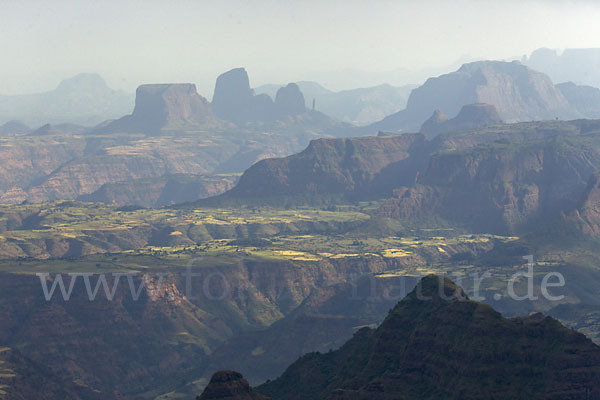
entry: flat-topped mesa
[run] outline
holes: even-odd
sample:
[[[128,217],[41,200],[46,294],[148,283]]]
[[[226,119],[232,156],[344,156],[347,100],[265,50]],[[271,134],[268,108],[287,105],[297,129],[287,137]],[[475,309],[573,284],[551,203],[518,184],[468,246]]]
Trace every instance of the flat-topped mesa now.
[[[383,175],[390,174],[397,183],[407,183],[414,178],[415,172],[409,158],[412,150],[423,144],[424,138],[419,133],[384,137],[369,137],[313,140],[304,151],[287,157],[261,160],[244,172],[236,187],[223,196],[240,199],[288,197],[289,202],[294,195],[311,202],[326,196],[348,196],[367,197],[376,193],[391,193],[391,189]]]
[[[432,116],[422,126],[420,132],[424,134],[428,137],[432,137],[446,132],[475,129],[490,125],[502,124],[503,120],[498,113],[495,106],[484,103],[476,103],[463,106],[457,116],[451,119],[442,114],[440,110],[436,110]]]
[[[194,84],[187,83],[177,84],[145,84],[137,87],[135,106],[133,113],[113,122],[101,130],[106,131],[114,131],[156,133],[161,130],[182,130],[195,127],[213,125],[218,121],[212,111],[210,104],[205,98],[198,94]]]
[[[197,93],[195,84],[151,84],[141,85],[136,91],[136,102],[134,111],[132,115],[135,119],[148,121],[152,121],[155,126],[179,125],[189,123],[203,123],[210,119],[214,118],[208,101]]]

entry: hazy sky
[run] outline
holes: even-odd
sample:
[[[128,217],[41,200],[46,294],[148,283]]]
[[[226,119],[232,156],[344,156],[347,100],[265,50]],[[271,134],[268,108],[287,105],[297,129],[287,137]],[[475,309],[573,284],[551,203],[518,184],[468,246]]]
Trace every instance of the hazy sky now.
[[[263,83],[319,78],[332,86],[344,86],[343,73],[324,73],[346,69],[380,73],[401,68],[417,70],[453,66],[458,59],[481,58],[501,59],[524,55],[537,48],[600,47],[600,2],[591,1],[461,0],[442,1],[334,0],[117,0],[0,0],[0,93],[18,93],[52,89],[63,78],[82,72],[99,72],[112,87],[132,91],[139,83],[184,81],[197,83],[201,94],[210,97],[216,76],[232,67],[243,66],[248,70],[253,87]],[[390,74],[368,74],[370,80],[385,80]]]

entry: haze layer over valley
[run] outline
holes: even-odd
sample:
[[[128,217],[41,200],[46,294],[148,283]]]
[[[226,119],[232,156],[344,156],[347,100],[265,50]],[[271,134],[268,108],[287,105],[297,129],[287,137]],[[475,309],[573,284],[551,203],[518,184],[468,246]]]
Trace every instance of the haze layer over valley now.
[[[600,7],[593,2],[361,1],[147,1],[103,2],[59,0],[51,4],[36,1],[1,3],[0,46],[5,63],[0,63],[0,399],[5,400],[257,400],[600,399],[600,41]]]

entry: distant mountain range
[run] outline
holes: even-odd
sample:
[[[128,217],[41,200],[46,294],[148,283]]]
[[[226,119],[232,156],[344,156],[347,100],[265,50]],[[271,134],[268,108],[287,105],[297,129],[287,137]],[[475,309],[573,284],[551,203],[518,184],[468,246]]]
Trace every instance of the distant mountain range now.
[[[212,103],[198,93],[194,84],[183,83],[142,85],[137,90],[133,112],[117,119],[107,120],[93,127],[70,123],[45,124],[36,130],[19,121],[11,120],[0,127],[0,132],[11,147],[0,147],[3,158],[0,168],[0,202],[12,202],[86,198],[123,204],[148,203],[134,194],[145,179],[157,179],[156,184],[143,187],[156,189],[146,197],[161,202],[164,187],[179,187],[173,176],[187,173],[187,182],[202,174],[199,190],[182,189],[177,196],[169,198],[168,203],[192,200],[193,193],[203,197],[231,188],[231,180],[220,181],[207,175],[239,173],[262,159],[288,155],[303,149],[312,138],[351,137],[399,132],[422,132],[428,139],[447,132],[476,129],[512,121],[565,119],[600,116],[600,89],[568,83],[554,85],[547,76],[516,62],[485,61],[466,64],[455,72],[430,79],[423,85],[412,90],[405,109],[364,127],[353,126],[319,111],[321,102],[328,104],[335,113],[345,110],[354,118],[371,107],[390,110],[408,89],[385,86],[341,92],[331,92],[313,82],[291,83],[283,87],[263,87],[270,95],[252,90],[247,72],[242,68],[233,69],[218,76]],[[315,183],[321,194],[360,192],[369,187],[373,194],[413,181],[415,173],[424,169],[414,166],[404,170],[391,187],[383,178],[360,174],[362,163],[376,166],[385,161],[399,166],[407,162],[387,148],[381,148],[376,158],[370,159],[357,155],[345,160],[345,153],[364,142],[350,140],[346,151],[336,142],[326,156],[314,161],[325,164],[334,159],[348,167],[350,175],[337,176],[331,181]],[[70,112],[82,112],[79,106],[91,109],[115,95],[97,75],[82,75],[61,84],[57,90],[40,96],[53,104],[48,110],[58,109],[71,101],[75,103]],[[303,174],[298,171],[286,190],[307,196],[316,190]],[[240,193],[246,185],[244,177],[235,193]],[[336,168],[310,172],[330,174]],[[267,185],[276,185],[281,180],[276,176]],[[421,148],[417,140],[410,151]],[[103,191],[87,197],[105,185]],[[314,111],[310,95],[316,100]]]
[[[109,88],[103,78],[96,74],[80,74],[60,82],[57,88],[51,91],[42,93],[22,95],[0,95],[0,124],[13,120],[18,120],[34,127],[49,123],[76,123],[89,126],[97,124],[105,120],[119,117],[131,111],[134,103],[134,95]]]
[[[582,85],[587,85],[600,88],[600,48],[568,48],[561,52],[546,48],[541,48],[534,51],[528,56],[522,58],[523,63],[533,69],[544,73],[548,75],[554,83],[572,82]]]
[[[482,61],[464,65],[455,72],[428,79],[425,83],[411,92],[406,108],[364,128],[363,131],[373,133],[379,130],[416,132],[423,122],[437,109],[451,117],[455,117],[464,105],[476,103],[487,103],[495,106],[500,117],[507,122],[513,122],[537,120],[583,118],[584,114],[568,101],[560,90],[556,88],[548,76],[527,67],[518,62]],[[599,104],[594,106],[596,110],[600,108]]]
[[[358,125],[365,125],[379,120],[405,107],[410,93],[418,85],[405,85],[398,87],[385,84],[367,88],[362,88],[335,92],[328,89],[315,82],[307,81],[301,81],[296,83],[304,95],[306,106],[311,109],[314,101],[315,109],[342,121]],[[263,93],[275,98],[277,90],[283,85],[270,84],[260,86],[254,89],[258,94]]]
[[[281,400],[363,400],[460,398],[469,400],[534,398],[539,399],[592,399],[600,397],[600,348],[583,335],[562,326],[557,320],[538,314],[508,319],[503,317],[490,306],[470,300],[462,289],[446,278],[431,275],[422,279],[414,290],[394,307],[377,329],[362,328],[338,350],[321,353],[315,352],[307,354],[291,365],[279,378],[252,389],[239,374],[232,372],[217,372],[199,399],[210,400],[272,399]]]
[[[232,204],[325,204],[388,199],[380,206],[379,215],[403,220],[437,218],[468,226],[471,231],[516,234],[536,229],[579,205],[593,173],[600,170],[600,122],[587,120],[534,122],[511,124],[496,123],[475,129],[469,120],[469,114],[476,121],[482,114],[495,116],[492,106],[465,106],[461,119],[447,120],[431,126],[440,127],[452,123],[463,123],[466,130],[443,133],[428,141],[423,134],[382,135],[369,137],[313,140],[303,152],[284,158],[262,160],[247,170],[233,189],[219,197],[205,200],[205,204],[228,202]]]

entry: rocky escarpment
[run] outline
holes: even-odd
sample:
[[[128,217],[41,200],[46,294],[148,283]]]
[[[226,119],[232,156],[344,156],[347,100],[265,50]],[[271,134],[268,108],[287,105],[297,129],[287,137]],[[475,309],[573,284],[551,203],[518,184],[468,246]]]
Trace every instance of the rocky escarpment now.
[[[379,130],[394,131],[410,131],[417,130],[423,122],[437,109],[450,116],[455,116],[465,104],[484,103],[494,105],[502,119],[509,122],[556,119],[574,119],[582,116],[567,100],[546,75],[535,71],[517,62],[483,61],[465,64],[455,72],[429,79],[420,87],[413,90],[408,100],[406,109],[385,118],[380,122],[367,126],[364,130],[371,133]]]
[[[279,127],[289,125],[292,129],[296,127],[302,129],[317,130],[327,129],[332,134],[348,126],[337,121],[319,112],[306,109],[304,97],[297,84],[291,83],[277,91],[274,101],[268,94],[257,94],[251,89],[247,72],[242,68],[236,68],[220,75],[217,79],[212,102],[213,110],[219,118],[232,122],[239,126],[262,126],[266,124],[272,127]]]
[[[47,176],[64,164],[73,159],[82,156],[86,145],[85,140],[69,135],[61,137],[17,137],[0,143],[0,202],[15,202],[11,200],[16,196],[16,203],[25,200],[26,196],[24,190],[30,184]]]
[[[196,381],[221,342],[242,332],[263,329],[290,313],[317,288],[342,283],[350,283],[353,277],[381,272],[395,266],[376,259],[373,263],[340,259],[324,265],[309,263],[250,261],[227,266],[194,267],[192,276],[188,282],[184,269],[173,268],[154,270],[144,269],[144,274],[132,271],[132,277],[110,275],[110,269],[105,269],[109,292],[115,291],[111,301],[101,286],[92,302],[83,279],[89,279],[91,289],[95,288],[100,276],[61,276],[68,291],[72,279],[76,279],[68,301],[64,300],[60,288],[56,288],[50,301],[45,300],[42,284],[47,283],[49,290],[58,278],[53,274],[41,281],[36,275],[2,274],[0,282],[0,342],[5,346],[18,349],[24,357],[51,370],[63,381],[75,380],[101,394],[101,398],[117,398],[110,395],[115,391],[134,398],[152,398],[171,391],[185,382]],[[305,349],[312,350],[335,338],[319,336]],[[111,257],[99,262],[106,266],[111,265]],[[25,384],[33,382],[24,378]]]
[[[583,335],[566,328],[552,318],[537,314],[527,317],[510,319],[504,318],[489,306],[469,300],[462,289],[447,279],[435,276],[427,276],[419,283],[416,289],[397,305],[377,329],[362,329],[339,350],[323,354],[317,353],[307,354],[289,367],[281,377],[258,387],[259,392],[277,399],[415,399],[461,398],[466,399],[515,398],[557,399],[562,398],[592,398],[600,396],[600,348]]]
[[[556,85],[556,86],[564,96],[581,114],[587,118],[600,118],[600,89],[595,87],[582,85],[577,85],[571,82],[567,82]]]
[[[240,373],[234,371],[224,370],[215,373],[212,377],[208,385],[201,396],[197,397],[197,400],[268,400],[271,399],[258,393],[251,388],[249,384]]]
[[[600,174],[594,173],[591,177],[578,205],[563,216],[563,222],[568,222],[568,225],[575,226],[577,230],[589,235],[600,236]]]
[[[259,384],[279,376],[292,363],[304,354],[313,351],[325,352],[339,347],[353,336],[358,326],[375,325],[381,323],[389,310],[415,286],[417,278],[404,276],[388,277],[363,276],[354,282],[338,284],[316,289],[291,313],[264,330],[243,333],[227,341],[215,352],[205,370],[206,375],[220,369],[232,369],[242,372],[251,384]]]
[[[155,134],[162,130],[183,130],[203,127],[218,126],[219,122],[213,113],[209,102],[197,93],[195,84],[146,84],[138,87],[136,91],[135,107],[133,113],[98,129],[102,132],[139,132],[149,134]]]
[[[429,137],[434,137],[442,133],[461,130],[472,130],[490,125],[502,124],[503,122],[494,106],[489,104],[478,103],[463,106],[457,116],[451,119],[443,114],[440,110],[436,110],[430,119],[424,122],[419,131]]]
[[[254,165],[243,174],[237,186],[229,192],[225,194],[225,198],[266,198],[274,196],[298,196],[307,201],[317,200],[319,196],[352,196],[363,197],[368,194],[375,196],[391,190],[390,182],[384,178],[391,178],[396,185],[413,181],[416,171],[416,165],[411,158],[411,153],[417,153],[424,141],[422,134],[396,136],[338,139],[320,139],[311,142],[303,152],[285,158],[264,160]]]
[[[579,202],[591,174],[600,167],[599,136],[589,137],[556,137],[519,145],[497,143],[480,145],[470,149],[447,151],[431,156],[428,169],[419,178],[419,186],[397,189],[394,197],[386,202],[379,211],[381,215],[403,218],[417,218],[426,214],[437,215],[455,222],[466,224],[472,229],[479,231],[511,233],[528,231],[559,216],[562,211],[570,210]]]

